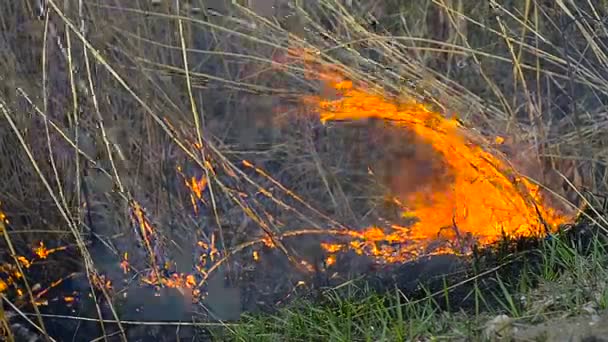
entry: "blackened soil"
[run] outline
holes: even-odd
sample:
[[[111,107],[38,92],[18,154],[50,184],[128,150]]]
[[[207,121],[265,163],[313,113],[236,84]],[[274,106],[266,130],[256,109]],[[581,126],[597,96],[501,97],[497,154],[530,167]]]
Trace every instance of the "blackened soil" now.
[[[194,306],[187,305],[179,291],[168,289],[158,297],[153,290],[137,286],[126,287],[129,299],[121,299],[120,293],[114,295],[114,306],[121,319],[130,320],[123,325],[129,341],[174,341],[181,338],[207,341],[210,337],[207,331],[186,326],[170,325],[141,325],[135,321],[189,322],[195,319],[199,321],[237,321],[242,313],[272,312],[288,305],[296,299],[323,301],[322,291],[351,281],[355,284],[367,286],[380,293],[392,292],[399,288],[410,300],[424,300],[431,295],[442,309],[452,311],[475,311],[475,296],[471,295],[476,288],[484,293],[485,301],[492,300],[491,292],[500,293],[502,286],[510,287],[519,286],[523,273],[538,270],[541,260],[541,241],[536,239],[519,239],[500,243],[482,250],[476,250],[471,256],[463,257],[444,255],[429,257],[399,265],[377,265],[367,257],[351,254],[341,255],[337,263],[330,267],[324,267],[322,252],[308,248],[315,244],[302,240],[288,245],[301,247],[297,254],[308,262],[308,267],[295,266],[276,248],[258,248],[259,261],[252,261],[251,251],[243,251],[242,256],[236,256],[209,280],[207,298]],[[88,284],[83,274],[65,281],[50,291],[47,298],[54,298],[80,292],[79,301],[69,307],[59,299],[39,308],[43,314],[72,317],[44,317],[44,323],[50,335],[60,341],[78,341],[93,340],[104,335],[101,325],[92,319],[98,318],[97,307],[88,293]],[[553,238],[564,239],[570,243],[577,243],[584,253],[586,237],[591,233],[587,226],[570,228],[566,233]],[[107,320],[114,320],[112,313],[100,292],[96,293],[102,316]],[[103,325],[109,341],[120,340],[117,324],[110,322]],[[23,312],[32,312],[31,308],[23,307]],[[91,318],[82,321],[76,317]],[[532,278],[529,286],[534,286]],[[449,294],[446,299],[446,287]]]

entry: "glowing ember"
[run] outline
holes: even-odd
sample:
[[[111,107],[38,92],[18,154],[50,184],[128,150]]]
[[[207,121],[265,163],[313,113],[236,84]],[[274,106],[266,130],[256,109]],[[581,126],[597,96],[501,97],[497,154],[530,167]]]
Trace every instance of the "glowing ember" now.
[[[107,279],[105,275],[101,274],[93,274],[92,279],[92,283],[96,288],[109,290],[113,289],[113,285],[111,281],[112,280]]]
[[[46,247],[43,241],[40,241],[38,246],[37,247],[33,249],[34,253],[41,259],[45,259],[50,255],[56,252],[66,250],[67,248],[68,247],[63,246],[55,248],[49,249]]]
[[[194,296],[197,296],[197,292],[195,292],[196,281],[193,275],[180,273],[173,273],[166,277],[157,278],[157,272],[150,272],[147,276],[142,278],[142,282],[147,285],[158,286],[160,283],[162,287],[175,288],[183,294],[189,297],[194,297],[191,299],[195,300]]]
[[[329,255],[326,259],[326,266],[328,267],[334,265],[336,261],[336,256],[334,255]]]
[[[42,259],[46,259],[50,253],[49,252],[47,248],[45,247],[43,242],[41,240],[39,243],[39,246],[34,249],[35,254],[39,256],[38,257]]]
[[[188,179],[182,172],[181,167],[178,167],[178,173],[184,178],[184,182],[186,186],[190,191],[190,195],[191,201],[195,215],[198,215],[199,211],[199,202],[206,204],[205,200],[203,196],[208,183],[208,180],[204,175],[197,179],[197,178],[193,176]]]
[[[126,274],[129,272],[130,266],[128,260],[128,254],[126,251],[123,256],[123,260],[120,262],[120,266],[123,271],[124,274]]]
[[[29,268],[31,266],[31,262],[26,258],[23,256],[18,256],[17,259],[25,268]]]
[[[5,213],[0,210],[0,232],[2,232],[4,228],[4,224],[9,224],[9,221]],[[0,200],[0,205],[1,207],[2,203]]]
[[[421,253],[453,253],[465,248],[464,243],[436,249],[437,240],[456,243],[460,240],[474,240],[483,245],[493,243],[505,236],[537,236],[548,230],[552,231],[569,219],[543,204],[538,186],[519,176],[504,161],[484,150],[472,141],[456,119],[448,119],[417,102],[394,103],[362,86],[358,87],[335,72],[322,72],[315,74],[338,93],[338,98],[329,100],[318,96],[305,97],[305,103],[312,105],[319,112],[322,122],[376,118],[385,120],[399,127],[413,131],[423,143],[432,147],[443,160],[444,170],[437,175],[433,175],[429,181],[395,200],[402,209],[403,217],[414,217],[418,220],[408,227],[393,226],[390,233],[376,226],[350,234],[355,240],[350,242],[349,247],[357,253],[375,256],[387,262],[405,261]],[[325,250],[331,254],[341,249],[339,245],[324,244]],[[408,167],[403,170],[404,177],[408,177]],[[497,137],[496,143],[500,144],[505,140]]]
[[[197,180],[196,177],[191,177],[190,183],[188,184],[187,185],[196,196],[198,199],[202,199],[202,193],[205,188],[206,188],[207,180],[204,176]]]

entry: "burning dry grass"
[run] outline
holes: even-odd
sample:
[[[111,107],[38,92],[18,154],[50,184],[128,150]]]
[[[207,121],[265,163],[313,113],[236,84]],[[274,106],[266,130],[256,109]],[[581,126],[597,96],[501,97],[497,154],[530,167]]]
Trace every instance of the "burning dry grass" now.
[[[475,245],[488,245],[504,237],[542,235],[573,218],[551,207],[538,183],[569,199],[560,182],[541,177],[536,182],[525,177],[528,167],[507,162],[523,155],[540,169],[536,176],[547,176],[554,168],[566,173],[567,185],[605,191],[604,106],[606,77],[595,66],[605,62],[602,41],[596,33],[597,8],[564,4],[544,5],[529,1],[504,5],[434,1],[409,9],[395,3],[345,5],[340,1],[327,0],[277,9],[284,12],[271,20],[237,4],[213,9],[179,2],[102,4],[79,1],[63,6],[50,0],[41,21],[33,8],[15,3],[7,4],[4,13],[18,14],[1,18],[3,53],[0,106],[3,159],[0,174],[4,180],[0,193],[10,224],[3,231],[7,246],[17,245],[5,267],[11,278],[0,277],[3,298],[56,299],[42,287],[29,286],[23,273],[33,264],[28,252],[47,262],[50,252],[80,254],[83,264],[66,267],[63,272],[85,280],[62,297],[69,303],[92,299],[91,314],[121,320],[115,304],[132,296],[128,288],[176,288],[207,317],[222,311],[205,303],[205,298],[234,297],[240,281],[253,273],[253,290],[268,288],[272,296],[249,301],[275,301],[309,280],[305,276],[329,269],[339,273],[349,251],[382,263],[401,263],[429,253],[469,254]],[[416,137],[368,146],[371,140],[388,135],[388,127],[356,129],[333,121],[379,119]],[[498,148],[531,146],[532,153],[499,153]],[[557,15],[577,25],[567,26],[548,19]],[[378,207],[391,205],[398,215],[386,215]],[[413,153],[401,160],[388,149]],[[24,43],[36,48],[24,59]],[[390,170],[389,183],[377,176]],[[562,46],[565,33],[582,39],[570,39]],[[34,324],[44,331],[41,314]],[[127,339],[120,323],[116,333]]]
[[[586,337],[601,336],[606,333],[598,325],[607,306],[608,290],[605,283],[588,280],[606,275],[605,243],[594,239],[586,253],[582,253],[565,240],[559,238],[537,244],[540,253],[528,256],[502,259],[497,267],[491,267],[478,274],[444,274],[420,287],[417,295],[396,290],[380,296],[368,287],[350,283],[340,288],[330,289],[314,300],[304,299],[271,315],[247,315],[242,324],[228,335],[216,329],[217,339],[235,340],[252,339],[271,341],[282,339],[305,339],[314,336],[322,339],[328,336],[340,340],[412,340],[423,339],[468,340],[500,340],[529,341],[531,334],[542,341],[544,335],[558,341],[561,335]],[[561,325],[555,324],[543,329],[544,321],[560,321]],[[572,322],[581,322],[575,329],[568,324]],[[489,266],[483,263],[478,266]]]
[[[392,226],[393,232],[387,235],[380,228],[371,228],[357,235],[366,243],[383,240],[399,246],[382,250],[374,246],[372,254],[384,257],[390,262],[407,261],[410,255],[417,254],[439,239],[454,240],[466,236],[474,240],[468,242],[483,245],[494,243],[504,237],[539,236],[543,233],[555,232],[559,225],[571,221],[574,217],[568,217],[547,205],[541,198],[540,187],[519,175],[503,160],[485,150],[465,135],[466,131],[455,118],[447,119],[415,102],[393,104],[381,96],[372,94],[370,89],[356,88],[351,81],[345,79],[338,74],[320,72],[320,76],[338,92],[338,100],[327,100],[319,98],[309,98],[308,102],[320,107],[321,121],[354,120],[377,118],[389,121],[397,126],[412,130],[420,137],[422,143],[429,144],[442,159],[444,170],[418,178],[418,184],[412,185],[405,197],[395,199],[403,209],[402,216],[416,218],[416,223],[408,227]],[[415,168],[403,165],[402,178],[416,177]],[[362,248],[351,242],[351,246],[361,254]],[[455,253],[454,249],[441,252]]]

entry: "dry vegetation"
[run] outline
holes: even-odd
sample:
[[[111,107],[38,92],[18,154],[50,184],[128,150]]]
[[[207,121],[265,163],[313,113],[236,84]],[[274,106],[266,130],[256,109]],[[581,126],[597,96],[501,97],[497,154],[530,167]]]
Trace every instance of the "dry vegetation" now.
[[[270,323],[271,316],[238,324],[240,312],[275,309],[298,295],[301,283],[317,288],[339,280],[319,279],[305,269],[323,270],[325,254],[318,245],[319,231],[347,227],[367,227],[381,219],[399,219],[386,197],[411,185],[401,181],[404,163],[419,165],[423,176],[430,151],[421,150],[411,133],[389,128],[378,120],[325,124],[297,104],[303,94],[318,94],[321,83],[307,78],[303,63],[289,55],[295,49],[313,51],[322,63],[340,65],[346,77],[379,85],[383,93],[396,99],[413,98],[448,116],[456,114],[461,122],[487,138],[505,137],[504,151],[517,168],[556,195],[555,206],[572,209],[586,203],[597,227],[602,226],[601,206],[589,199],[608,190],[608,111],[608,4],[604,1],[566,1],[362,0],[276,1],[270,13],[262,0],[252,1],[251,7],[226,1],[130,1],[54,0],[42,1],[3,1],[0,5],[0,209],[0,222],[0,329],[13,341],[21,334],[43,333],[59,340],[73,335],[83,339],[136,340],[145,334],[166,334],[171,341],[179,328],[204,340],[212,324],[241,341],[264,335],[263,328],[274,329],[268,340],[303,339],[310,326],[318,326],[313,339],[336,336],[336,340],[416,338],[444,333],[446,323],[472,324],[468,319],[441,316],[437,326],[415,325],[441,315],[431,300],[404,313],[380,310],[386,303],[371,295],[361,302],[328,301],[313,315],[299,314]],[[594,278],[605,273],[604,252],[582,256],[568,246],[550,246],[542,259],[543,278],[566,288],[592,279],[574,269],[588,264]],[[579,308],[589,300],[606,301],[605,287],[595,284],[575,304],[552,304]],[[510,317],[527,317],[508,295],[500,303]],[[370,331],[365,326],[385,323],[391,316],[399,328]],[[558,265],[571,271],[562,278],[547,272]],[[357,261],[345,261],[344,273],[362,268]],[[463,337],[480,329],[460,330],[453,336]],[[154,295],[160,278],[164,278],[160,298]],[[198,290],[208,296],[193,305]],[[143,278],[151,283],[150,290],[138,284]],[[171,263],[161,276],[155,270]],[[321,89],[322,95],[331,96],[331,89]],[[143,302],[152,309],[140,311]]]

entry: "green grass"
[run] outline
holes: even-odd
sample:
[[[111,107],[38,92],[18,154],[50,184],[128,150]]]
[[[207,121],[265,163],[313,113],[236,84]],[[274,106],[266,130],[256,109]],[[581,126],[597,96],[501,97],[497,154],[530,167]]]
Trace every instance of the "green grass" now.
[[[475,279],[469,278],[453,287],[446,284],[445,289],[413,299],[397,289],[379,293],[363,286],[347,285],[338,289],[328,289],[316,300],[299,301],[270,314],[247,315],[240,323],[228,330],[216,331],[216,340],[253,341],[368,341],[457,340],[475,340],[509,336],[515,326],[523,327],[536,325],[561,317],[592,316],[608,309],[608,255],[606,251],[605,238],[595,236],[584,251],[572,241],[557,236],[542,243],[534,253],[536,257],[531,267],[523,267],[512,277],[500,276],[500,269],[487,277]],[[466,287],[466,298],[451,293],[457,287]],[[490,289],[477,286],[481,282],[495,284]],[[457,305],[462,301],[468,301],[467,305]],[[506,323],[491,325],[493,321]]]

